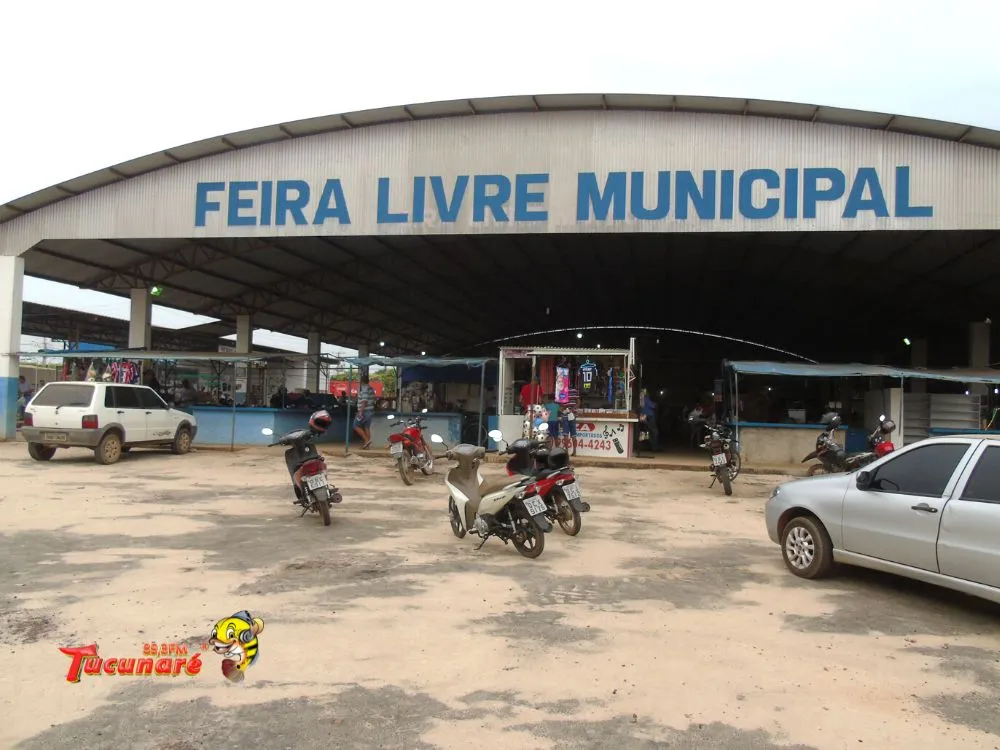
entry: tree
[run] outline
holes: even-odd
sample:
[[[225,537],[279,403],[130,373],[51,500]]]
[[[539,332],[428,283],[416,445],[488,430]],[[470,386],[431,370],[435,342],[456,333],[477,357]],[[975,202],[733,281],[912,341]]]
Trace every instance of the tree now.
[[[383,389],[383,396],[387,398],[395,398],[397,391],[397,385],[396,368],[391,367],[389,368],[383,368],[376,372],[371,372],[369,377],[370,381],[378,381],[382,383]]]

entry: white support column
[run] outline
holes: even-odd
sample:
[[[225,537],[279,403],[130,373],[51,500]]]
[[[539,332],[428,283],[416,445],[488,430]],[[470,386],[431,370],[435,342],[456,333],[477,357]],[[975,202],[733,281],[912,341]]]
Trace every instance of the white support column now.
[[[990,326],[983,321],[969,324],[969,367],[973,369],[985,369],[989,367],[990,357]],[[988,392],[986,384],[969,384],[970,393],[984,396]]]
[[[320,367],[319,360],[322,344],[320,332],[309,332],[307,338],[307,352],[309,359],[307,363],[306,378],[306,388],[313,393],[320,393]]]
[[[252,319],[251,315],[239,315],[237,318],[236,342],[235,343],[234,352],[240,354],[247,354],[251,352],[253,347],[252,336],[253,332]]]
[[[152,343],[152,329],[151,325],[152,299],[148,289],[144,288],[133,288],[131,292],[131,300],[128,345],[129,349],[151,349]]]
[[[915,369],[927,367],[928,344],[925,339],[916,339],[911,342],[911,367]],[[926,381],[918,378],[914,378],[910,380],[911,393],[926,393]]]
[[[16,355],[20,350],[22,319],[23,284],[24,264],[23,257],[1,256],[0,261],[0,440],[15,440],[17,436],[16,432],[19,366],[19,359]]]
[[[368,345],[362,345],[358,347],[358,356],[362,358],[370,356],[370,350]],[[366,380],[369,375],[369,367],[358,367],[359,378],[364,377]]]

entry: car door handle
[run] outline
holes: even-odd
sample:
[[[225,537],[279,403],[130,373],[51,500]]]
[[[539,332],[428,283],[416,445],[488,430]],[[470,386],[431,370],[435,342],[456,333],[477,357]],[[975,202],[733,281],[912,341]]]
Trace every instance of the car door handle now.
[[[122,415],[120,414],[125,414],[125,411],[123,410],[119,410],[118,409],[117,414]]]
[[[932,513],[937,513],[938,509],[933,507],[926,503],[922,503],[917,505],[911,506],[911,509],[919,511],[927,512]]]
[[[151,415],[152,413],[152,411],[146,411],[145,414],[147,415]]]

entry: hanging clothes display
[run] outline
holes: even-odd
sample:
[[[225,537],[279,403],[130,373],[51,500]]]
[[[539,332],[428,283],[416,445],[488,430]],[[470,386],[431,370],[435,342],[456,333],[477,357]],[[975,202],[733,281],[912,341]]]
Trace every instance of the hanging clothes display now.
[[[597,391],[597,379],[599,371],[598,366],[588,359],[581,366],[579,372],[579,391],[584,395],[588,395]]]
[[[109,380],[114,383],[127,384],[138,384],[141,378],[141,372],[140,367],[137,363],[128,361],[112,361],[108,365]]]
[[[543,394],[550,394],[556,391],[555,378],[554,358],[550,357],[541,357],[538,362],[539,370],[539,381],[541,388]]]
[[[569,400],[570,381],[569,368],[564,366],[556,367],[555,374],[555,401],[559,404],[566,404]]]

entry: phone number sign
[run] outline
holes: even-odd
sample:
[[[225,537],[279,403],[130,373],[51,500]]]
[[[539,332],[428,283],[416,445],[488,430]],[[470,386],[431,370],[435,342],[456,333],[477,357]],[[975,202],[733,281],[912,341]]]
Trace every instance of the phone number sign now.
[[[593,422],[585,420],[578,420],[576,424],[576,443],[577,455],[584,456],[619,458],[626,458],[629,454],[629,443],[630,439],[629,424],[625,423],[603,422]],[[559,444],[568,451],[572,450],[572,439],[561,432],[559,438]]]

